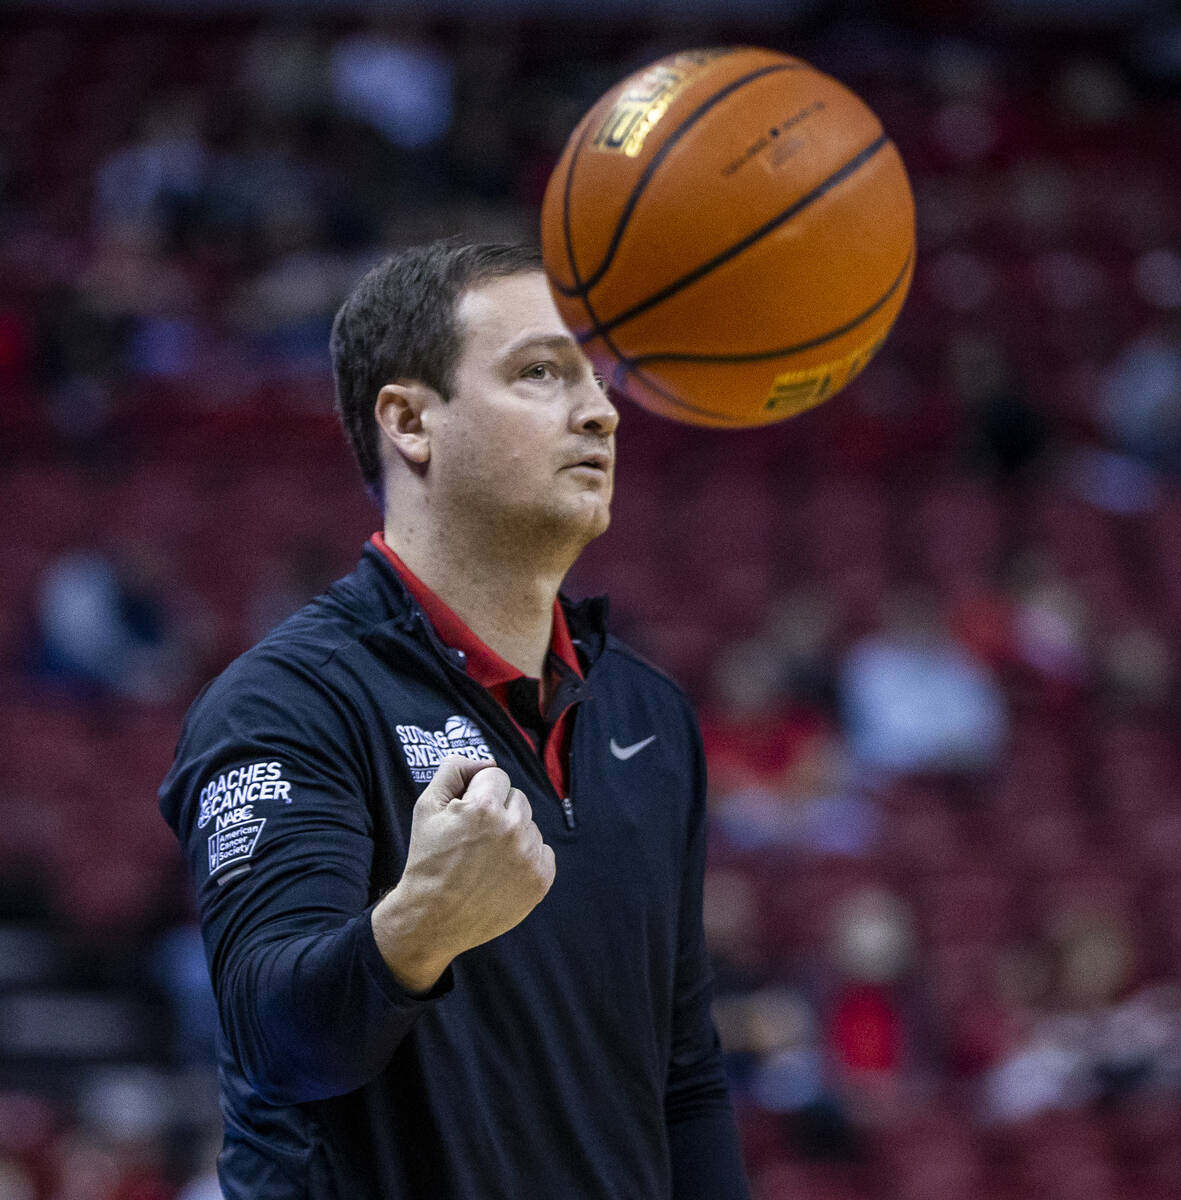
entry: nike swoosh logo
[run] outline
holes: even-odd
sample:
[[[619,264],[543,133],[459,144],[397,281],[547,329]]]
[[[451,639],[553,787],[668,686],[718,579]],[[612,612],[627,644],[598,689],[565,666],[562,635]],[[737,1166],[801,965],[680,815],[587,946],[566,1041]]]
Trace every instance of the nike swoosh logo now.
[[[610,749],[612,753],[618,760],[625,761],[631,758],[655,740],[656,735],[652,735],[627,747],[620,747],[612,736],[610,743]]]

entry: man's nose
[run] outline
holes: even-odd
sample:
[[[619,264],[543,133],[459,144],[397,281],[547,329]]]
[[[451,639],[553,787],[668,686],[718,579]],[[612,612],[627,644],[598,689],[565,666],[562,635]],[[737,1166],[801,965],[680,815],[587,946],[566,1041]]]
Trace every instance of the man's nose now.
[[[596,381],[588,379],[580,389],[579,401],[572,412],[572,421],[577,431],[594,433],[600,436],[610,436],[615,432],[619,422],[619,414],[605,388]]]

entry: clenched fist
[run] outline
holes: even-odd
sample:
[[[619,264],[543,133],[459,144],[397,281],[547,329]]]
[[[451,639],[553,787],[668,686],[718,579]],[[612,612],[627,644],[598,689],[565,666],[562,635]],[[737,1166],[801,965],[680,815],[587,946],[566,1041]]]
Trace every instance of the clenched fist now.
[[[406,865],[400,883],[377,904],[371,917],[376,941],[395,978],[411,992],[428,991],[457,954],[495,938],[521,922],[547,893],[555,876],[554,852],[542,839],[527,800],[499,767],[451,755],[442,764],[415,804]]]

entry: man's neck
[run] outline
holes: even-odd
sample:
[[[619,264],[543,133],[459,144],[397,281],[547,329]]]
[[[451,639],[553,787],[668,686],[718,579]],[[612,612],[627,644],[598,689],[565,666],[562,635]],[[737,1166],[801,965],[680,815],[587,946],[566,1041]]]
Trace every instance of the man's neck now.
[[[416,577],[429,587],[490,648],[529,677],[541,677],[552,634],[553,604],[568,566],[525,561],[518,546],[516,554],[488,553],[489,545],[461,545],[452,538],[417,537],[414,532],[386,526],[384,540]]]

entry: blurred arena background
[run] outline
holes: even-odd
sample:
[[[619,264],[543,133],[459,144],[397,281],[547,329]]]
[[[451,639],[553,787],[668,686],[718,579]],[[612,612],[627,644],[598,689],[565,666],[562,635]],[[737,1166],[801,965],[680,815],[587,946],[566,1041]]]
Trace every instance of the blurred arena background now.
[[[331,415],[326,343],[332,312],[354,279],[385,247],[442,233],[533,236],[547,174],[576,118],[613,80],[674,48],[727,41],[761,44],[807,57],[866,96],[903,152],[917,190],[921,258],[911,297],[887,349],[839,400],[786,426],[737,435],[688,430],[624,407],[615,525],[578,566],[570,590],[610,592],[617,629],[684,682],[700,705],[714,781],[707,920],[717,968],[717,1012],[758,1200],[1168,1200],[1181,1194],[1181,190],[1181,23],[1171,5],[1140,0],[602,3],[454,0],[434,5],[235,3],[7,3],[0,30],[0,1200],[211,1200],[219,1123],[210,1063],[214,1013],[182,863],[154,803],[183,711],[203,680],[350,565],[376,521]]]

